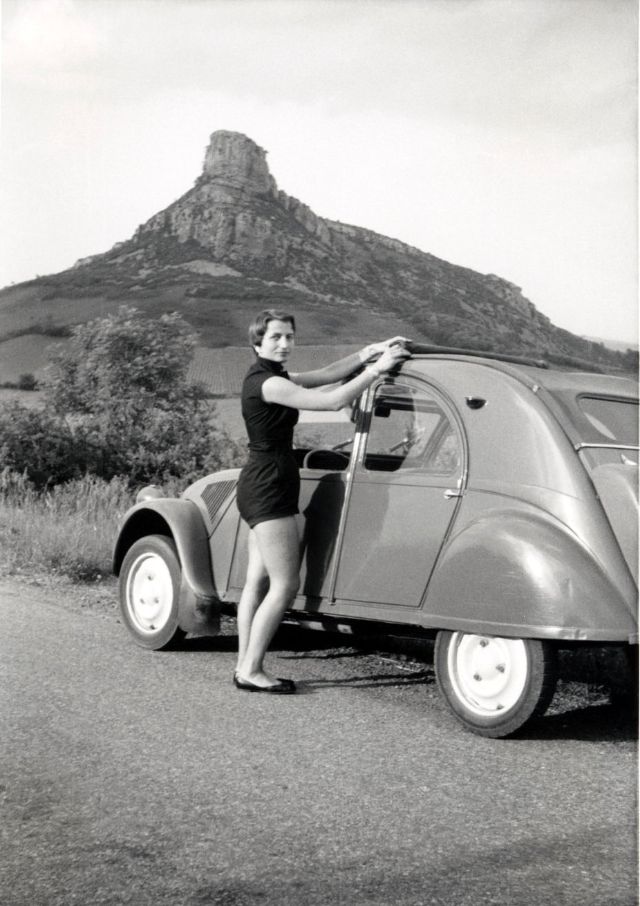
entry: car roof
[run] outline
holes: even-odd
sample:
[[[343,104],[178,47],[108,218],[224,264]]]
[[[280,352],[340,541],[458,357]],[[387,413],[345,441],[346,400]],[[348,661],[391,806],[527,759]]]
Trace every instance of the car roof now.
[[[428,373],[428,364],[435,359],[459,362],[462,365],[481,365],[509,375],[531,387],[543,387],[553,395],[564,397],[569,394],[578,395],[600,395],[620,397],[632,400],[638,400],[638,382],[631,377],[624,375],[562,370],[549,367],[545,362],[509,356],[495,358],[490,355],[460,353],[430,352],[428,353],[414,353],[405,367],[420,372]]]

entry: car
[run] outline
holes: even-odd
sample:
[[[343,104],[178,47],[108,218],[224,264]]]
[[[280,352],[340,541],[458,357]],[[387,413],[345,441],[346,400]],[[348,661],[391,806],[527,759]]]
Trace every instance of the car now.
[[[304,414],[296,430],[295,447],[300,469],[301,586],[287,619],[330,630],[435,638],[434,664],[438,686],[451,711],[466,728],[485,737],[508,737],[547,709],[556,687],[558,648],[609,643],[637,654],[638,524],[638,391],[630,377],[553,369],[536,360],[414,344],[413,355],[392,374],[382,376],[348,411]],[[144,489],[120,525],[114,553],[123,619],[138,644],[151,650],[169,647],[188,634],[216,634],[223,611],[233,612],[242,591],[247,561],[247,526],[239,517],[235,499],[238,469],[203,476],[174,499],[152,487]]]

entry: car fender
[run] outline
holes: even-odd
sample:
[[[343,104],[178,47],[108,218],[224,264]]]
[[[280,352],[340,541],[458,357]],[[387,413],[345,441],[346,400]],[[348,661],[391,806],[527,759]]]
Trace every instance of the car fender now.
[[[501,510],[475,519],[451,537],[442,552],[428,587],[423,606],[428,622],[441,628],[508,636],[604,641],[638,641],[634,596],[625,597],[609,579],[594,555],[565,527],[548,515]]]
[[[625,463],[604,463],[597,466],[591,472],[592,481],[630,571],[637,584],[638,578],[638,464],[629,462]]]
[[[179,498],[156,498],[137,503],[127,513],[121,523],[113,555],[113,572],[118,576],[124,558],[130,546],[145,535],[160,534],[171,538],[176,546],[182,573],[179,607],[179,625],[184,631],[200,634],[215,634],[219,631],[221,603],[213,583],[208,538],[204,521],[198,508],[192,501]]]

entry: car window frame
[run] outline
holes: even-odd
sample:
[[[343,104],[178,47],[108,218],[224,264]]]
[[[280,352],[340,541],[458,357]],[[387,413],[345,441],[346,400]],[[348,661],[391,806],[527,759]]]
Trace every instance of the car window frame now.
[[[590,427],[600,431],[593,423],[590,414],[583,405],[583,400],[594,400],[604,402],[620,403],[635,407],[639,409],[640,405],[638,400],[618,395],[593,392],[581,392],[575,395],[576,408],[580,415],[581,420],[588,422]],[[620,440],[616,438],[606,439],[604,434],[602,440],[589,440],[583,435],[580,443],[581,447],[594,446],[605,444],[613,448],[627,449],[634,446],[625,440]],[[582,431],[582,425],[577,425],[578,430],[584,435],[586,435],[587,431]]]
[[[392,476],[395,481],[411,482],[417,480],[421,483],[448,485],[454,483],[456,488],[461,491],[466,487],[468,480],[469,449],[467,435],[463,421],[454,402],[444,388],[433,382],[420,377],[400,373],[396,375],[385,375],[368,388],[360,405],[359,420],[360,433],[357,448],[353,450],[352,467],[354,473],[368,476],[369,480],[390,481]],[[458,470],[447,474],[420,470],[400,469],[393,471],[366,469],[365,462],[367,447],[372,421],[374,417],[374,405],[377,391],[386,384],[398,385],[404,384],[415,391],[430,394],[436,403],[446,415],[457,434],[460,445],[461,462]]]

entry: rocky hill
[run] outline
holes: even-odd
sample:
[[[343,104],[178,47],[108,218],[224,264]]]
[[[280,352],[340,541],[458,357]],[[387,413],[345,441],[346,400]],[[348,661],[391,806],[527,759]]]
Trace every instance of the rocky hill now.
[[[318,217],[305,204],[279,190],[266,162],[266,152],[246,135],[220,130],[212,134],[201,173],[187,193],[139,227],[133,236],[105,253],[80,260],[72,269],[0,290],[0,339],[31,333],[60,334],[71,325],[108,312],[126,302],[152,314],[178,309],[199,332],[203,347],[244,344],[248,320],[262,307],[279,306],[296,312],[302,343],[354,343],[400,331],[421,341],[555,357],[559,361],[577,359],[596,366],[620,367],[625,356],[556,328],[513,284],[495,275],[483,275],[369,230]]]

